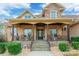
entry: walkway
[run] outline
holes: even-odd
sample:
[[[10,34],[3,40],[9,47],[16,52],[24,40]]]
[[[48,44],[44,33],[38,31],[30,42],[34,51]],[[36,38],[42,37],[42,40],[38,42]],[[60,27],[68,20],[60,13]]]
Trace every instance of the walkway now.
[[[32,51],[26,56],[53,56],[52,52],[50,51]]]

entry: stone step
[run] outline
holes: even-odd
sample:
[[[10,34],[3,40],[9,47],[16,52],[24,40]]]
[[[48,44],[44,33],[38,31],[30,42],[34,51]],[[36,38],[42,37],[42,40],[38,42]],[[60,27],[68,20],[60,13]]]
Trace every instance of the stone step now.
[[[45,48],[49,48],[49,46],[45,47],[40,46],[40,47],[39,46],[35,47],[34,46],[31,48]]]
[[[47,45],[38,44],[34,44],[31,46],[50,46],[46,44]]]
[[[50,46],[47,44],[34,44],[31,46]]]
[[[33,48],[32,51],[49,51],[49,48]]]
[[[35,44],[49,44],[47,43],[43,43],[39,42],[41,43],[37,42],[38,43],[32,42]]]
[[[43,43],[47,43],[47,41],[39,40],[34,41],[32,41],[37,43],[38,42],[41,43],[39,42]]]
[[[33,44],[32,47],[49,47],[49,45],[47,44]]]
[[[37,41],[33,41],[32,47],[32,51],[49,51],[49,45],[47,41],[39,40],[35,40]]]
[[[48,48],[50,46],[32,46],[32,48]]]

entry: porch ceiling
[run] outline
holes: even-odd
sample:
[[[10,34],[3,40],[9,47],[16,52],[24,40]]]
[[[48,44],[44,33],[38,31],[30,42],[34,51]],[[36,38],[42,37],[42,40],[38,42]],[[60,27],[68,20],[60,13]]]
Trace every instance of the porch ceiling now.
[[[11,19],[10,22],[12,24],[24,23],[33,24],[41,23],[48,24],[58,23],[69,24],[73,24],[73,23],[72,19],[28,19],[30,20],[22,19]]]

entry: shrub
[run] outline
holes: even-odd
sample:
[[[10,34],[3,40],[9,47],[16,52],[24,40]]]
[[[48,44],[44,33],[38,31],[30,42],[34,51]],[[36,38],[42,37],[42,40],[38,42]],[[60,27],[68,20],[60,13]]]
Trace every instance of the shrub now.
[[[22,49],[21,47],[21,43],[15,42],[11,42],[7,44],[8,52],[12,55],[16,55],[20,53]]]
[[[1,34],[0,35],[0,42],[5,42],[5,35]]]
[[[59,43],[59,50],[64,52],[65,51],[69,50],[68,49],[68,45],[67,44],[63,42],[64,43]]]
[[[71,37],[71,41],[74,42],[79,42],[79,37]]]
[[[79,42],[72,42],[72,47],[75,49],[79,49]]]
[[[0,54],[1,54],[5,53],[6,49],[5,45],[2,41],[2,44],[0,41]]]

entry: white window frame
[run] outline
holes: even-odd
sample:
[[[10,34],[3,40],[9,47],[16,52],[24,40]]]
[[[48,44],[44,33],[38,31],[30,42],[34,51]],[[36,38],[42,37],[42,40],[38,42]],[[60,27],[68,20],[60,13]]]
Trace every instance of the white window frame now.
[[[57,10],[51,10],[50,15],[51,20],[52,19],[56,19],[57,17]],[[56,13],[55,14],[54,17],[52,17],[52,12]]]

